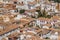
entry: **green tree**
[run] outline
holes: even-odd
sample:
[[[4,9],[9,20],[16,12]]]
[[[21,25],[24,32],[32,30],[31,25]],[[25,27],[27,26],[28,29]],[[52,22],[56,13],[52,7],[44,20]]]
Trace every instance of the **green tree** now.
[[[48,18],[51,18],[51,15],[47,15]]]
[[[42,17],[46,17],[46,13],[47,14],[44,8],[42,15]]]
[[[24,8],[23,10],[22,8],[19,13],[21,14],[25,12]]]
[[[52,16],[51,15],[47,15],[47,12],[45,11],[45,7],[43,11],[40,10],[42,9],[38,10],[35,11],[39,13],[38,18],[40,17],[51,18]]]

